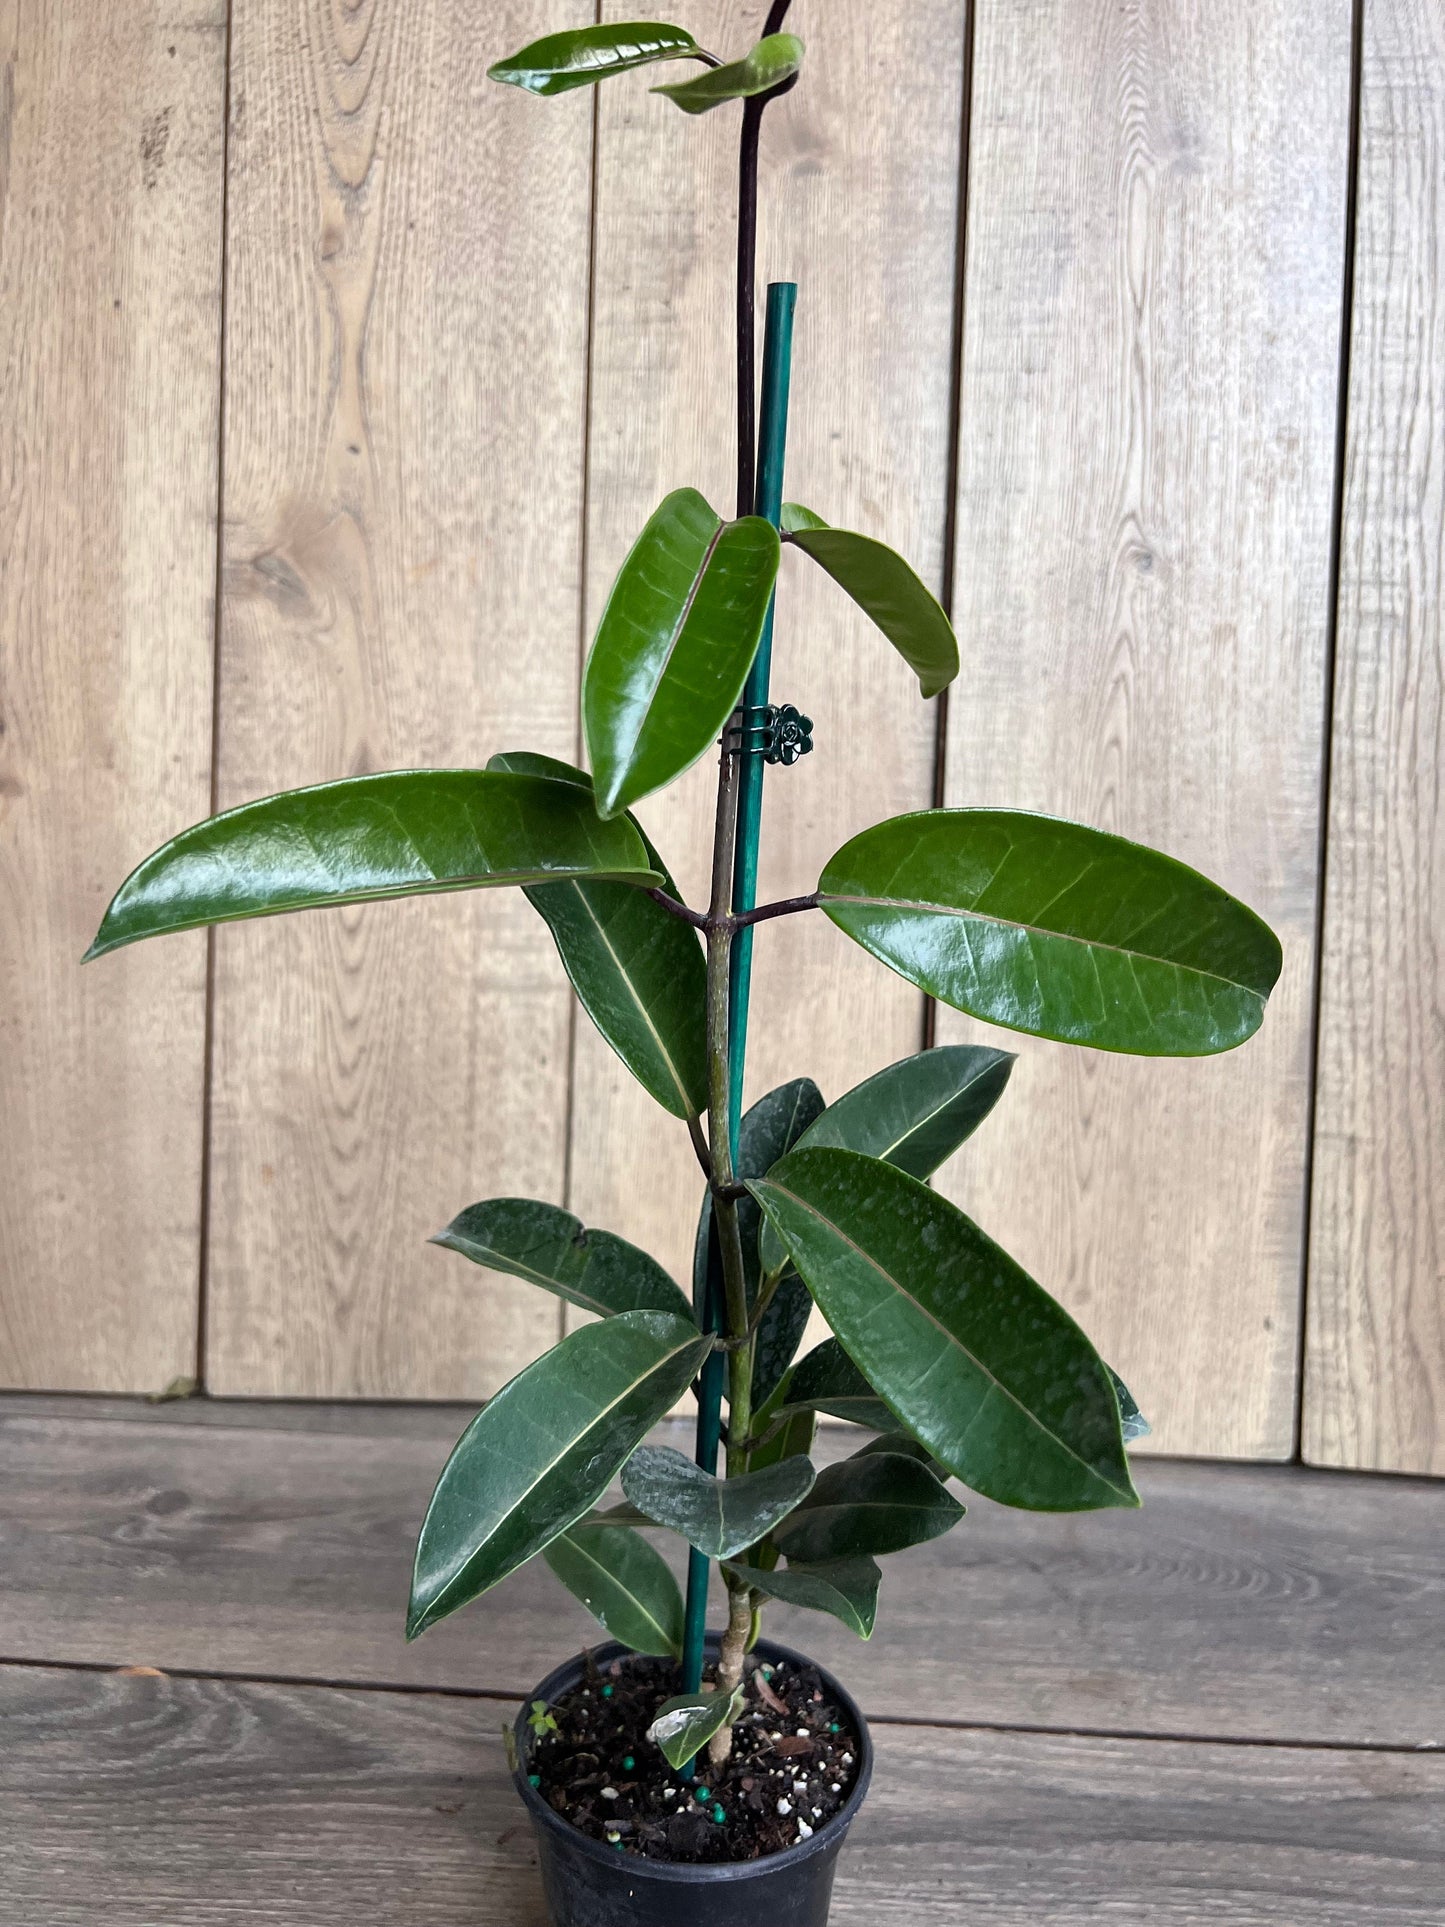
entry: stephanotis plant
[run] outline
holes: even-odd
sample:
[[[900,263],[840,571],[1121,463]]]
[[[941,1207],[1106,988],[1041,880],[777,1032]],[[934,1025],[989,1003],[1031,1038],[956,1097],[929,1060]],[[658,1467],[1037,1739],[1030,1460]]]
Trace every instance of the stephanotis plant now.
[[[495,753],[484,769],[385,772],[269,796],[188,829],[138,866],[107,910],[91,956],[149,936],[247,917],[433,891],[519,885],[547,924],[583,1009],[660,1108],[689,1132],[705,1186],[690,1296],[645,1252],[547,1202],[497,1198],[464,1209],[436,1242],[596,1314],[501,1389],[469,1426],[442,1472],[418,1537],[407,1636],[418,1636],[538,1555],[626,1646],[681,1662],[680,1691],[651,1729],[673,1766],[726,1754],[760,1613],[772,1599],[832,1614],[864,1638],[873,1631],[882,1556],[949,1530],[963,1514],[947,1478],[1008,1505],[1057,1512],[1137,1505],[1124,1446],[1143,1422],[1122,1384],[1061,1305],[928,1180],[1003,1095],[1013,1058],[983,1045],[929,1049],[890,1066],[828,1105],[807,1077],[788,1082],[739,1115],[753,930],[782,915],[814,914],[930,996],[995,1026],[1105,1051],[1184,1056],[1226,1051],[1256,1031],[1280,967],[1280,946],[1260,918],[1191,868],[1115,835],[1020,810],[928,809],[878,823],[844,843],[805,894],[757,906],[754,892],[762,771],[809,748],[807,719],[766,700],[779,565],[822,568],[871,618],[931,699],[959,674],[958,642],[942,607],[898,554],[781,498],[792,288],[770,289],[760,436],[756,425],[754,248],[759,127],[765,107],[798,82],[805,52],[776,0],[759,44],[727,63],[670,25],[597,26],[544,38],[491,68],[493,79],[548,97],[658,62],[700,69],[654,90],[692,115],[740,101],[737,510],[730,520],[686,485],[663,499],[619,571],[586,662],[581,709],[591,773],[525,750]],[[631,807],[672,782],[720,743],[710,902],[689,907]],[[691,1387],[699,1406],[696,1459],[643,1441]],[[876,1437],[820,1471],[811,1457],[820,1412],[869,1428]],[[705,1599],[715,1563],[728,1605],[711,1679],[703,1682]],[[675,1531],[690,1549],[687,1600],[648,1531]],[[795,1359],[815,1305],[835,1335]],[[620,1474],[623,1504],[598,1509]]]

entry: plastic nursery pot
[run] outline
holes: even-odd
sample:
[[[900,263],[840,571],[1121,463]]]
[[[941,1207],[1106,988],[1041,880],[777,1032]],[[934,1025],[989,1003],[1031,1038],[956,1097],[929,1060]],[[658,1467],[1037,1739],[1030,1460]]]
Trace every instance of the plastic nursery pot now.
[[[762,1638],[754,1651],[759,1658],[815,1667],[858,1734],[857,1775],[845,1804],[806,1841],[751,1862],[678,1864],[619,1853],[575,1828],[547,1804],[527,1780],[533,1736],[525,1715],[534,1698],[553,1703],[582,1680],[585,1662],[580,1655],[552,1672],[527,1695],[515,1725],[518,1764],[513,1779],[534,1825],[551,1927],[827,1927],[837,1856],[868,1789],[873,1763],[872,1739],[858,1705],[830,1673],[791,1649]],[[592,1652],[598,1667],[628,1656],[629,1649],[613,1642]],[[716,1637],[709,1640],[709,1657],[716,1658]]]

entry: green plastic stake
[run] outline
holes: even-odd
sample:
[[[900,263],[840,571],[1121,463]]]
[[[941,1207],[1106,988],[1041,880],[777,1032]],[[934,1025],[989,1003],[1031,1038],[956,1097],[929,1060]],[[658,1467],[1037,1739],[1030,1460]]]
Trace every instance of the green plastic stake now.
[[[755,511],[778,526],[781,514],[796,283],[772,283],[767,291]],[[755,908],[764,760],[761,748],[742,755],[733,898],[734,911]],[[733,1156],[736,1161],[745,1061],[753,934],[750,927],[736,934],[731,952],[729,998],[729,1124]],[[710,1565],[703,1553],[689,1549],[683,1651],[683,1691],[692,1695],[701,1689]],[[724,1357],[715,1351],[704,1364],[700,1381],[695,1460],[706,1472],[716,1474],[721,1421]],[[770,604],[760,644],[741,699],[746,712],[768,703],[775,602]],[[718,1306],[696,1307],[707,1329],[718,1329]],[[681,1776],[690,1781],[693,1770],[691,1762]]]

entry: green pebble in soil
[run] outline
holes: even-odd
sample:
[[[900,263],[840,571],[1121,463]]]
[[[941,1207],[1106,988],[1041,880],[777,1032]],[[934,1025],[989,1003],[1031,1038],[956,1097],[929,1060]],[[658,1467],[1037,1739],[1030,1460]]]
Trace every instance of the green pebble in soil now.
[[[534,1788],[539,1788],[541,1783],[541,1775],[534,1773],[528,1775],[528,1783]]]
[[[712,1811],[711,1817],[716,1824],[723,1824],[726,1819],[726,1815],[725,1811],[721,1805],[715,1805]]]
[[[622,1764],[624,1771],[632,1771],[635,1767],[635,1760],[634,1756],[628,1755],[623,1758]]]
[[[704,1787],[700,1787],[695,1790],[694,1797],[697,1802],[705,1805],[712,1796],[709,1790]]]
[[[601,1688],[603,1698],[609,1698],[613,1696],[614,1688],[610,1683]]]

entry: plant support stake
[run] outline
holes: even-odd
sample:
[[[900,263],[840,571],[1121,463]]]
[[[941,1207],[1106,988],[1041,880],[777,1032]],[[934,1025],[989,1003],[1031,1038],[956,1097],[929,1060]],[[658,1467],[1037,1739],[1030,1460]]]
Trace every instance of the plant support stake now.
[[[767,294],[755,512],[778,526],[781,514],[796,283],[772,283]],[[759,647],[744,689],[737,733],[737,752],[741,765],[732,910],[736,915],[755,908],[765,748],[746,727],[750,716],[767,706],[776,597],[770,602]],[[736,932],[730,956],[729,1011],[729,1132],[734,1162],[737,1156],[747,1035],[753,932],[750,925]],[[697,1548],[689,1550],[684,1632],[683,1692],[696,1693],[701,1689],[710,1562]],[[704,1471],[715,1475],[720,1437],[723,1355],[714,1351],[700,1374],[695,1460]],[[710,1303],[704,1309],[707,1329],[718,1329],[721,1308]],[[693,1770],[690,1762],[683,1775],[690,1780]]]

